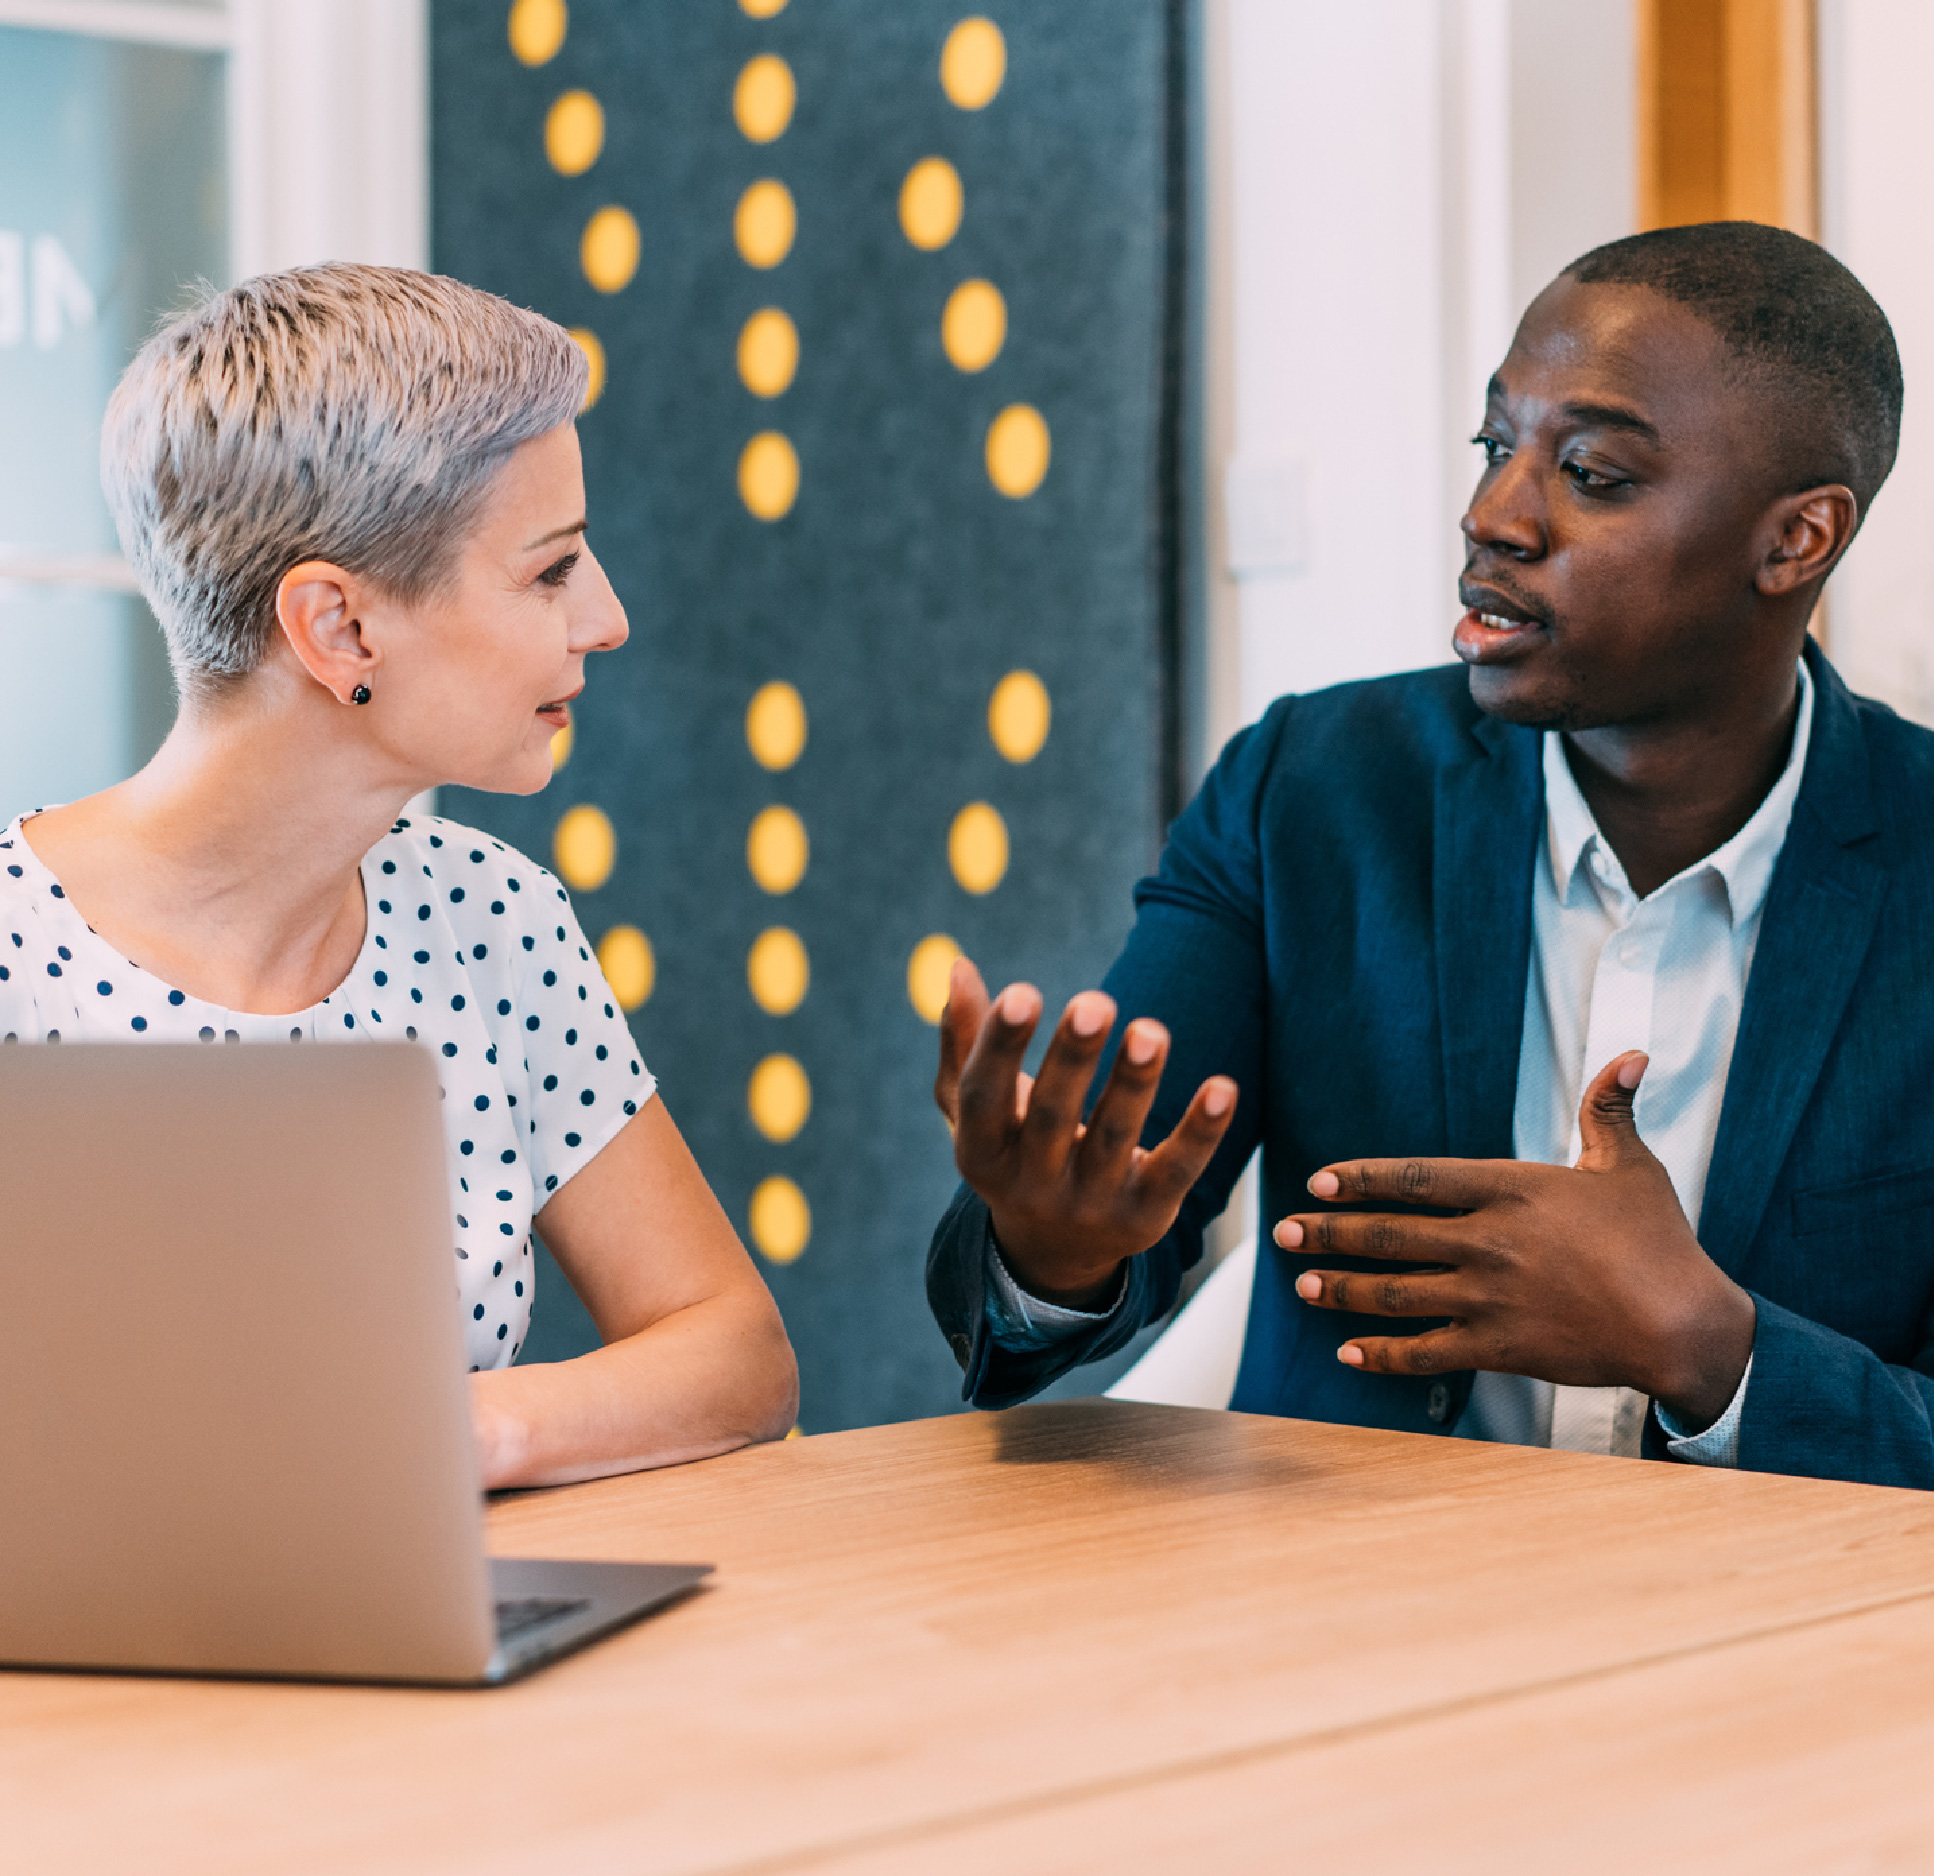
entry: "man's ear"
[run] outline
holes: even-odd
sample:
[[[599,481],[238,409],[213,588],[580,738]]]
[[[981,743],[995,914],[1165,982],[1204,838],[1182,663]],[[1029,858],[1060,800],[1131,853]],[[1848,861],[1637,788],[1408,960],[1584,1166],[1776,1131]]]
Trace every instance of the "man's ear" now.
[[[315,682],[348,705],[358,686],[368,684],[381,659],[372,646],[366,643],[358,615],[359,581],[335,563],[308,560],[289,569],[278,583],[275,602],[278,623],[294,654]]]
[[[1844,485],[1826,485],[1785,497],[1775,504],[1768,517],[1773,541],[1755,577],[1759,592],[1769,597],[1784,595],[1823,581],[1844,552],[1859,523],[1857,497]]]

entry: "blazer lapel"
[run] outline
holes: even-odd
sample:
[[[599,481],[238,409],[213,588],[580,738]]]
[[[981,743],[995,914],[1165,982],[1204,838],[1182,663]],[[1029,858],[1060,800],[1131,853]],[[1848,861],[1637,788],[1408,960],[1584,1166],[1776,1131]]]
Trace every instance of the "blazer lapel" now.
[[[1710,1257],[1729,1273],[1738,1269],[1757,1233],[1768,1199],[1858,980],[1889,884],[1879,851],[1871,780],[1857,707],[1832,668],[1810,643],[1807,652],[1817,691],[1812,744],[1789,832],[1768,896],[1729,1073],[1699,1223],[1699,1239]]]
[[[1509,1157],[1531,940],[1532,875],[1542,832],[1543,787],[1540,738],[1536,733],[1482,718],[1472,732],[1482,750],[1468,762],[1441,767],[1436,778],[1433,883],[1436,983],[1442,1040],[1447,1156],[1478,1158]]]

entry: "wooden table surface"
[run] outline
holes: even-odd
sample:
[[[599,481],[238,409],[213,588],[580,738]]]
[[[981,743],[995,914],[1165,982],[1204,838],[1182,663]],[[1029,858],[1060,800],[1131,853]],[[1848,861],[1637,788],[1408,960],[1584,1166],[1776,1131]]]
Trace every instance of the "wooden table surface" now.
[[[1934,1868],[1934,1497],[1905,1492],[1680,1468],[1128,1403],[1079,1402],[798,1440],[691,1467],[502,1501],[491,1509],[492,1548],[504,1554],[717,1560],[715,1584],[695,1599],[506,1690],[461,1693],[0,1674],[0,1868],[42,1871],[1005,1871],[1284,1870],[1326,1852],[1356,1870],[1820,1869]]]

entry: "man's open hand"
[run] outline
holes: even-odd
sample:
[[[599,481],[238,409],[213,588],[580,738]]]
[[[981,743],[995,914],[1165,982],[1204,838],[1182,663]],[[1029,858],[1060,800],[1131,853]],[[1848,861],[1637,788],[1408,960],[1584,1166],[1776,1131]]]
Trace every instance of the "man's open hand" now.
[[[1522,1374],[1569,1385],[1626,1385],[1647,1392],[1688,1423],[1708,1426],[1729,1404],[1752,1352],[1756,1315],[1752,1299],[1705,1256],[1666,1173],[1636,1132],[1632,1106],[1647,1058],[1630,1052],[1609,1063],[1587,1090],[1580,1111],[1582,1154],[1574,1169],[1513,1161],[1371,1160],[1327,1166],[1308,1182],[1315,1198],[1348,1202],[1396,1202],[1454,1210],[1452,1218],[1354,1211],[1284,1219],[1274,1234],[1284,1249],[1436,1266],[1413,1273],[1306,1271],[1296,1282],[1298,1296],[1320,1307],[1389,1317],[1450,1318],[1449,1326],[1406,1337],[1356,1337],[1339,1348],[1339,1359],[1374,1373],[1421,1374],[1473,1369]]]
[[[1170,1049],[1165,1027],[1146,1017],[1129,1023],[1106,1086],[1084,1127],[1081,1109],[1117,1012],[1111,998],[1092,990],[1069,1001],[1036,1077],[1026,1076],[1021,1064],[1042,1012],[1042,997],[1031,985],[1010,985],[992,1004],[978,970],[964,958],[955,961],[940,1029],[940,1062],[934,1097],[954,1132],[956,1163],[963,1177],[988,1204],[999,1248],[1019,1281],[1043,1299],[1082,1308],[1103,1301],[1123,1261],[1153,1246],[1172,1227],[1184,1197],[1203,1172],[1234,1115],[1237,1090],[1225,1076],[1205,1081],[1169,1138],[1151,1150],[1138,1143]]]

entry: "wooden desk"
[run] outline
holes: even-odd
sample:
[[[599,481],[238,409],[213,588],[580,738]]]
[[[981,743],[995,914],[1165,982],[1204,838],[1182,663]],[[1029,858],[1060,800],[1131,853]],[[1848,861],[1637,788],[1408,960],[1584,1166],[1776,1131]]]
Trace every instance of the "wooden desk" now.
[[[1921,1769],[1934,1735],[1934,1497],[1097,1401],[794,1441],[690,1468],[513,1499],[492,1509],[493,1546],[504,1553],[718,1560],[715,1589],[511,1690],[454,1693],[0,1675],[0,1864],[25,1870],[284,1871],[1281,1870],[1326,1850],[1358,1869],[1630,1869],[1636,1852],[1669,1869],[1848,1866],[1856,1843],[1906,1865],[1934,1859],[1934,1810]]]

